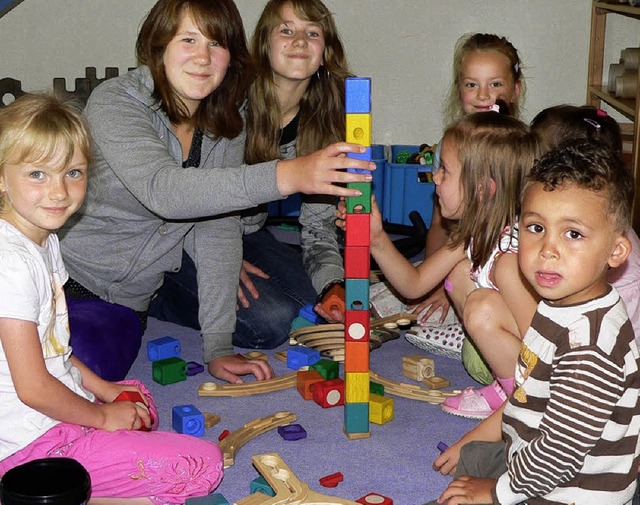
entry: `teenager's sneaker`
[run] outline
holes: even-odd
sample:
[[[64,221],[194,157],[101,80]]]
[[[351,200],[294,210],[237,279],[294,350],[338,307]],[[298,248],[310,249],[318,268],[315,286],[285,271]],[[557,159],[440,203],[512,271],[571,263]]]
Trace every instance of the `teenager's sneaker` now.
[[[484,419],[488,417],[496,410],[507,400],[507,396],[503,389],[496,380],[491,384],[479,389],[467,388],[458,395],[446,398],[441,407],[443,411],[458,416],[475,419]]]

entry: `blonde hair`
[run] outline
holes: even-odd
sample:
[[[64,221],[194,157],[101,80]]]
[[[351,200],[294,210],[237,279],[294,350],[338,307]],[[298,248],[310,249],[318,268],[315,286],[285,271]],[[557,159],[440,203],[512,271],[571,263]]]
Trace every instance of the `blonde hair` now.
[[[520,196],[524,180],[538,153],[536,138],[525,123],[513,117],[492,112],[481,112],[464,116],[445,130],[443,142],[453,142],[462,169],[461,178],[464,206],[462,215],[451,235],[453,246],[472,247],[471,261],[474,269],[486,263],[506,227],[516,225],[519,210]]]
[[[495,51],[503,55],[507,58],[514,83],[520,83],[520,91],[516,99],[510,104],[511,114],[516,118],[520,116],[520,103],[524,101],[525,89],[525,84],[521,61],[518,51],[506,37],[483,33],[464,34],[457,42],[454,51],[452,80],[444,112],[445,125],[464,115],[459,88],[463,62],[466,56],[475,52],[484,52]]]
[[[37,165],[49,162],[61,152],[65,152],[64,167],[69,166],[78,148],[89,165],[93,160],[91,136],[78,105],[70,99],[55,93],[24,94],[5,108],[0,109],[0,176],[7,163],[29,163]],[[0,209],[4,205],[0,196]]]
[[[337,141],[343,140],[345,135],[345,104],[344,91],[345,79],[352,75],[349,71],[343,47],[331,13],[320,0],[270,0],[266,5],[257,24],[252,38],[251,51],[256,67],[256,77],[250,89],[247,118],[247,138],[246,163],[254,163],[280,158],[279,145],[281,121],[281,114],[269,56],[273,30],[283,22],[282,9],[285,4],[290,4],[299,18],[319,24],[322,28],[325,44],[323,64],[312,77],[300,103],[300,116],[296,144],[297,155],[304,155]]]

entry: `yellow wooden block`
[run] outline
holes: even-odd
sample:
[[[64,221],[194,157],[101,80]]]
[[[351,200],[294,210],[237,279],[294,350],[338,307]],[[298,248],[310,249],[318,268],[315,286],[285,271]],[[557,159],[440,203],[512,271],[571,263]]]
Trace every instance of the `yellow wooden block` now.
[[[348,403],[365,403],[369,402],[370,395],[369,386],[369,373],[345,373],[345,401]]]
[[[346,141],[348,142],[360,144],[366,146],[371,146],[372,122],[372,118],[371,114],[346,114]]]
[[[377,394],[371,393],[369,401],[369,421],[378,424],[384,424],[392,420],[394,416],[394,399]]]

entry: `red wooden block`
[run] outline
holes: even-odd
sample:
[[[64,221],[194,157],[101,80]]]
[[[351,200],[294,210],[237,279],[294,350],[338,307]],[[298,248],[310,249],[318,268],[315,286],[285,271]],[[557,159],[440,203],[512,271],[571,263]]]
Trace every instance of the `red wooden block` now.
[[[123,391],[112,401],[128,401],[132,402],[149,411],[149,410],[142,396],[139,392],[135,391]],[[143,425],[137,431],[151,431],[150,426],[149,428]],[[151,426],[154,424],[154,418],[150,415]]]
[[[355,501],[358,503],[368,505],[393,505],[393,499],[380,495],[376,493],[370,493]]]
[[[370,312],[367,310],[347,310],[345,314],[345,342],[369,342],[370,332]]]
[[[336,472],[336,473],[328,475],[319,479],[320,484],[325,487],[331,487],[331,488],[335,487],[344,480],[343,474],[340,472]]]
[[[344,266],[345,268],[345,278],[352,279],[368,279],[370,274],[370,254],[369,247],[357,246],[348,246],[344,248],[345,254]]]
[[[321,382],[316,382],[311,385],[311,391],[315,402],[324,408],[327,408],[344,405],[345,389],[344,380],[338,377],[337,379],[325,380]]]
[[[353,246],[369,247],[370,243],[370,214],[346,214],[346,226],[345,243],[346,247]]]

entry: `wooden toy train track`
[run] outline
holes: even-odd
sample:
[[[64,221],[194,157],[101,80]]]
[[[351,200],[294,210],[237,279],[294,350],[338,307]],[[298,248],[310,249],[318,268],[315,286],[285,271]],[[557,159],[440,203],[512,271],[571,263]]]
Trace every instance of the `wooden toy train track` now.
[[[323,357],[327,357],[339,362],[344,362],[344,324],[337,323],[335,324],[325,324],[301,328],[290,332],[289,337],[291,345],[302,345],[319,351]],[[399,338],[402,329],[409,327],[416,323],[416,315],[407,313],[401,313],[380,319],[372,320],[370,326],[370,349],[373,350],[378,348],[387,341]]]

